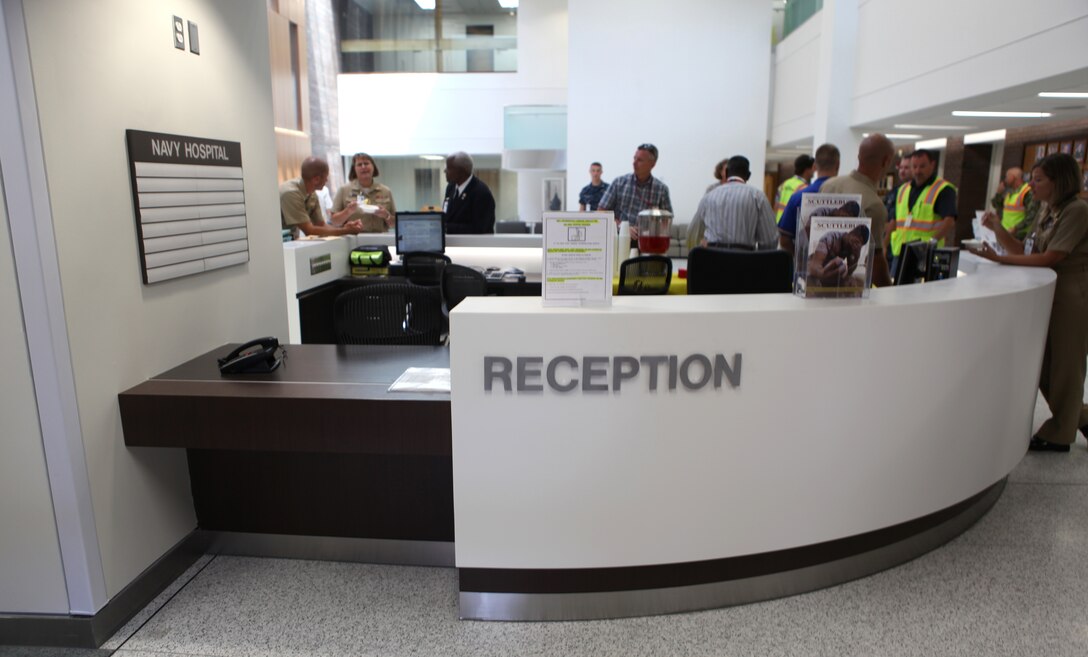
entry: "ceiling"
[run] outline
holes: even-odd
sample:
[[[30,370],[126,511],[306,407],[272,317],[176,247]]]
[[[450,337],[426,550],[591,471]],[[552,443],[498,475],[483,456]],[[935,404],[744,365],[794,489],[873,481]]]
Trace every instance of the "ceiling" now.
[[[900,138],[894,140],[897,146],[911,149],[916,141],[1003,129],[1028,127],[1088,118],[1088,99],[1040,98],[1038,92],[1088,92],[1088,67],[1067,74],[1011,87],[994,92],[902,114],[880,121],[852,126],[860,131],[920,135],[920,138]],[[1053,115],[1048,118],[1017,118],[957,117],[952,115],[952,110],[1049,112]],[[814,144],[809,140],[768,149],[767,161],[787,161],[802,153],[811,153]],[[941,126],[937,128],[896,127],[897,125],[920,126]]]

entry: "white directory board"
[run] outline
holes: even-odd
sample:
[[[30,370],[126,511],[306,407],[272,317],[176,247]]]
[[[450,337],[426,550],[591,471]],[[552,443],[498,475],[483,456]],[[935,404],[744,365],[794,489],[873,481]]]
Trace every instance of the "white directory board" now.
[[[242,263],[249,262],[248,239],[240,143],[133,130],[126,131],[143,282],[149,284]]]
[[[615,242],[615,224],[612,212],[545,212],[543,216],[543,249],[544,253],[542,299],[544,306],[589,306],[612,305],[612,279]]]

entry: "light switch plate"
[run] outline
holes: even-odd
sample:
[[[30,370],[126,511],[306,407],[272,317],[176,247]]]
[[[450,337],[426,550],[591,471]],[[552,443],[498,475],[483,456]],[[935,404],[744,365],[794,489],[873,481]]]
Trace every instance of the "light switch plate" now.
[[[179,16],[173,16],[173,35],[175,48],[184,50],[185,48],[184,22]]]
[[[196,23],[188,21],[189,48],[192,53],[199,55],[200,51],[198,27]]]

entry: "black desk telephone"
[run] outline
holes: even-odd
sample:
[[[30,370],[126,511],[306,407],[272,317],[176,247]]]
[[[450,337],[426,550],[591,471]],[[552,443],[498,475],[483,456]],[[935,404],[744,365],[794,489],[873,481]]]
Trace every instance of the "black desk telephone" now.
[[[264,337],[247,342],[235,349],[225,357],[217,360],[219,368],[221,374],[268,373],[277,369],[285,357],[285,353],[275,337]]]
[[[508,281],[525,282],[525,274],[523,270],[513,267],[502,268],[496,267],[489,267],[484,272],[485,280],[496,282]]]

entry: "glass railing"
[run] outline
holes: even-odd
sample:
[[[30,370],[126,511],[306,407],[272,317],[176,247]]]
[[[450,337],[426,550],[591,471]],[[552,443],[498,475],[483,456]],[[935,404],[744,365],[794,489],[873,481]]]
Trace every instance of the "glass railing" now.
[[[823,0],[789,0],[785,7],[785,13],[783,27],[783,38],[787,37],[791,33],[811,17],[822,9],[823,4]]]
[[[513,9],[488,8],[484,10],[474,5],[467,9],[456,0],[436,0],[432,3],[401,0],[347,0],[340,4],[337,18],[340,41],[341,72],[346,73],[433,72],[515,72],[517,68],[517,11]]]

